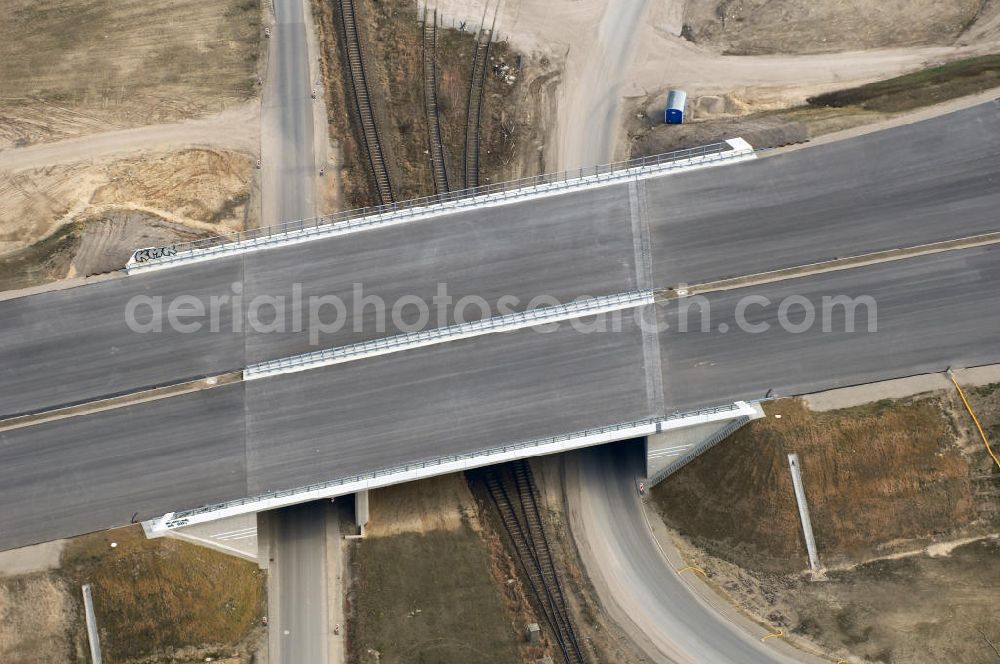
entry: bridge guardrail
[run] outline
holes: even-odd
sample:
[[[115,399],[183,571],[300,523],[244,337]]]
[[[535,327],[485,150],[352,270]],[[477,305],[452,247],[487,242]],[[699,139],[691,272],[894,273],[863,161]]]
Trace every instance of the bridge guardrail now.
[[[448,326],[395,335],[258,363],[247,366],[244,372],[245,379],[249,380],[342,362],[355,357],[363,357],[391,350],[430,345],[439,341],[476,336],[496,331],[505,331],[546,324],[633,306],[654,303],[653,291],[630,291],[622,293],[576,301],[561,305],[550,306]]]
[[[690,411],[677,411],[664,417],[647,418],[548,437],[541,438],[459,454],[430,458],[392,467],[294,488],[263,493],[256,496],[238,499],[170,513],[164,517],[164,524],[167,529],[185,526],[191,517],[212,512],[248,505],[314,491],[322,491],[341,486],[372,480],[389,475],[403,474],[411,471],[445,465],[478,457],[498,456],[510,452],[592,436],[645,427],[656,427],[672,420],[731,412],[741,412],[743,408],[738,402]]]
[[[754,150],[742,138],[729,141],[603,165],[523,178],[389,204],[349,210],[327,215],[162,247],[142,248],[134,252],[125,269],[130,272],[211,257],[225,253],[236,247],[251,250],[271,245],[282,239],[304,238],[335,231],[345,232],[383,224],[390,218],[398,220],[419,215],[454,211],[460,208],[492,202],[513,200],[527,195],[564,189],[586,183],[624,179],[645,173],[664,171],[754,155]]]

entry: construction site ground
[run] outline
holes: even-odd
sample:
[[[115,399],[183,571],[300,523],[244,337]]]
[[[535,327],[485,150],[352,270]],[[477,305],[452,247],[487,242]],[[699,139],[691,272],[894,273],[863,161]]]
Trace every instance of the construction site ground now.
[[[393,0],[378,3],[363,1],[354,3],[374,113],[396,200],[434,195],[427,117],[425,110],[422,59],[422,13],[408,0]],[[535,174],[542,170],[545,122],[538,119],[548,111],[547,82],[557,74],[548,64],[520,57],[509,43],[499,42],[491,47],[481,126],[480,185]],[[341,154],[341,173],[346,207],[359,207],[376,202],[363,140],[350,120],[353,97],[347,79],[336,0],[314,0],[313,8],[320,35],[331,139]],[[484,18],[481,5],[478,16],[461,30],[449,18],[439,27],[436,57],[440,122],[450,190],[465,188],[464,167],[465,139],[476,32]]]
[[[120,158],[96,159],[0,173],[0,290],[11,290],[61,278],[85,276],[122,268],[135,248],[165,244],[242,229],[254,213],[253,160],[246,153],[194,148],[178,151],[144,154]]]
[[[757,618],[853,661],[908,662],[982,662],[996,657],[992,644],[1000,643],[1000,628],[991,617],[1000,581],[1000,474],[955,390],[949,389],[840,409],[811,412],[801,400],[782,400],[766,404],[767,418],[753,422],[652,490],[651,503],[671,528],[686,560],[704,570],[713,586]],[[823,571],[816,580],[810,575],[786,456],[794,451],[799,457]],[[966,394],[989,439],[1000,438],[1000,383],[966,386]]]
[[[32,566],[12,551],[0,555],[0,660],[7,664],[42,664],[90,661],[81,590],[82,584],[91,584],[104,661],[111,663],[170,662],[176,664],[213,661],[229,664],[251,664],[266,650],[266,630],[261,623],[265,614],[264,575],[255,564],[174,539],[147,540],[138,526],[66,540],[54,546],[31,547]]]
[[[4,7],[0,30],[0,207],[0,290],[8,290],[120,268],[135,248],[223,232],[254,224],[257,206],[252,162],[259,142],[259,109],[251,102],[258,94],[263,10],[258,0],[185,0],[129,6],[107,0],[59,2],[15,0]]]
[[[114,0],[10,0],[4,4],[0,26],[0,149],[200,116],[240,105],[255,95],[261,12],[258,0],[178,0],[168,3],[121,3]]]
[[[712,143],[736,136],[742,137],[756,148],[775,148],[800,143],[832,133],[906,117],[916,110],[961,98],[1000,94],[1000,55],[993,54],[964,59],[853,88],[837,90],[809,98],[806,104],[786,109],[762,111],[741,116],[723,97],[706,96],[699,98],[692,112],[694,116],[707,115],[707,119],[676,125],[664,125],[660,116],[650,117],[643,109],[653,108],[653,100],[647,99],[637,103],[627,119],[630,157],[650,155]],[[713,115],[723,116],[714,120]]]

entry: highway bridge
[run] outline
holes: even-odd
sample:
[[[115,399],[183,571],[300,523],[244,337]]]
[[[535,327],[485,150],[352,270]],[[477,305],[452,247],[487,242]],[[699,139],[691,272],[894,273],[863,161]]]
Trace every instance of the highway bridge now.
[[[381,475],[385,483],[482,463],[640,435],[684,419],[683,413],[761,399],[943,369],[999,362],[1000,262],[990,233],[1000,232],[1000,104],[991,102],[958,113],[849,140],[710,169],[629,177],[489,205],[471,206],[271,248],[247,251],[79,287],[0,302],[0,542],[5,549],[191,509],[272,494],[291,501],[341,493]],[[430,303],[445,283],[452,300],[427,327],[454,331],[456,302],[473,295],[491,304],[490,312],[465,308],[466,320],[513,320],[505,330],[450,336],[422,345],[391,321],[380,330],[374,307],[354,307],[345,327],[314,336],[289,318],[284,332],[252,330],[248,305],[256,296],[335,296],[350,303],[358,286],[389,304],[409,295]],[[966,242],[906,258],[700,294],[712,309],[709,327],[681,333],[679,286],[758,274],[837,259],[959,239]],[[136,297],[208,301],[241,296],[237,306],[219,306],[218,330],[135,332],[125,322],[125,306]],[[798,333],[782,330],[776,306],[737,311],[748,294],[776,304],[793,294],[818,303],[824,296],[873,297],[877,304],[877,332],[868,331],[866,318],[847,333],[844,308],[832,310],[827,332],[820,323]],[[325,349],[351,347],[379,340],[394,346],[297,371],[237,380],[157,398],[151,390]],[[560,303],[620,301],[621,327],[598,333],[582,329],[594,316],[566,313],[558,330],[541,335],[519,318],[539,295]],[[85,414],[54,419],[44,412],[85,403]],[[740,323],[770,323],[768,332],[747,332]],[[318,483],[320,493],[288,493]]]

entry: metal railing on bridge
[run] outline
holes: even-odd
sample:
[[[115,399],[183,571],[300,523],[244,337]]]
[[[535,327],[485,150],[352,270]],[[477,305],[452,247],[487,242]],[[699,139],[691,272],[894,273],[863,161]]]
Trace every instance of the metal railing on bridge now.
[[[601,182],[620,179],[651,171],[665,171],[753,154],[753,149],[739,139],[733,139],[746,147],[739,148],[728,142],[723,142],[602,165],[528,177],[382,205],[353,209],[328,215],[226,234],[165,247],[140,249],[135,252],[126,269],[140,269],[149,264],[170,264],[238,244],[250,247],[265,244],[279,236],[304,235],[327,232],[334,229],[347,231],[381,224],[389,216],[396,218],[439,212],[496,201],[515,199],[527,195],[577,186],[589,182]]]
[[[546,437],[458,454],[429,458],[400,465],[290,489],[267,492],[256,496],[243,498],[172,513],[166,521],[166,528],[183,527],[191,517],[207,513],[284,498],[306,493],[328,491],[337,487],[365,482],[392,475],[403,475],[412,471],[440,466],[473,459],[481,459],[486,462],[478,465],[489,465],[488,458],[500,456],[507,453],[589,437],[629,430],[641,430],[656,427],[672,420],[731,412],[739,412],[743,409],[738,403],[734,403],[691,411],[682,412],[678,411],[664,417],[647,418],[569,433]]]

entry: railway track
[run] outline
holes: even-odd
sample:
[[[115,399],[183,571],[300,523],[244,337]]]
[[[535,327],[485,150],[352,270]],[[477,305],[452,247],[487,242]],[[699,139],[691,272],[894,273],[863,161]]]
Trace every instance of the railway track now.
[[[465,188],[479,187],[479,160],[481,116],[484,97],[484,90],[489,64],[489,54],[493,38],[493,26],[488,31],[481,27],[477,34],[475,51],[473,59],[472,74],[467,112],[464,161]]]
[[[378,196],[381,204],[389,204],[394,201],[389,174],[387,169],[377,126],[373,112],[359,35],[357,28],[354,0],[340,0],[340,6],[342,33],[350,71],[356,112],[361,125],[366,151],[377,189]]]
[[[516,461],[509,464],[509,476],[497,467],[484,470],[484,481],[512,545],[518,563],[526,575],[530,589],[541,607],[546,621],[567,664],[585,664],[586,660],[578,643],[568,612],[562,587],[558,577],[542,521],[530,468],[525,461]]]
[[[441,194],[449,191],[448,179],[442,138],[437,95],[437,69],[436,65],[437,35],[437,10],[434,10],[432,21],[428,23],[428,10],[425,4],[423,17],[422,36],[422,54],[425,110],[428,126],[430,152],[436,193]]]

